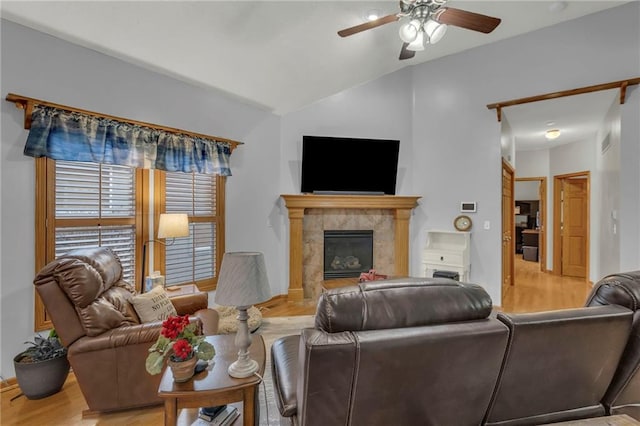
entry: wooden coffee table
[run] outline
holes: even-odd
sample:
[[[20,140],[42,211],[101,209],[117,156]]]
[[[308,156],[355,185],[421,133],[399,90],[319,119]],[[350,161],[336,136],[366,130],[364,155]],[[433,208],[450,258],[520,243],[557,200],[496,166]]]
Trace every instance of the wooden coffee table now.
[[[256,410],[258,409],[257,398],[260,379],[256,376],[240,379],[229,376],[227,370],[229,365],[237,359],[237,349],[234,342],[236,334],[207,336],[206,340],[214,346],[216,352],[212,369],[197,374],[190,380],[184,383],[174,383],[171,371],[167,368],[163,374],[158,392],[160,397],[164,399],[165,415],[165,425],[176,425],[179,410],[185,408],[194,408],[227,404],[242,401],[243,405],[241,418],[245,426],[254,426],[257,422]],[[263,376],[265,365],[265,345],[261,335],[252,335],[252,343],[249,349],[251,358],[258,362],[259,368],[258,375]]]

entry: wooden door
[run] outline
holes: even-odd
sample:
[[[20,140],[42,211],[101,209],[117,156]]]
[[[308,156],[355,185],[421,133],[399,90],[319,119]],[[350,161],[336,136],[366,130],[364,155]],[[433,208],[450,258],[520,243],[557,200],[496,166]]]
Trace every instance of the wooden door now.
[[[547,190],[546,177],[540,177],[539,194],[539,248],[538,250],[540,266],[540,271],[545,272],[547,271],[546,264],[546,218]]]
[[[587,250],[588,228],[588,211],[587,207],[588,193],[588,182],[586,178],[571,178],[562,180],[562,274],[565,275],[585,278],[587,275],[587,262],[588,254]]]
[[[508,163],[503,160],[502,163],[502,304],[504,307],[505,295],[510,286],[514,285],[514,243],[513,236],[515,231],[514,200],[514,170]]]

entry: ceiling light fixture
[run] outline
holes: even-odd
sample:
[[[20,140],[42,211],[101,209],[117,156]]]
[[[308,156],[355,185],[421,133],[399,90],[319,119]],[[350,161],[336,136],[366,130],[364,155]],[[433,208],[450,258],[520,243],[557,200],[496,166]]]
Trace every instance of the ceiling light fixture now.
[[[561,132],[560,131],[559,129],[550,129],[545,132],[545,135],[546,139],[551,140],[553,140],[559,137]]]
[[[402,0],[401,8],[407,19],[405,23],[399,27],[399,36],[403,42],[408,43],[407,50],[416,51],[420,51],[424,49],[427,44],[434,44],[441,40],[447,29],[447,25],[439,22],[437,19],[439,14],[440,8],[445,2],[441,0],[420,1]]]
[[[555,1],[550,4],[548,8],[550,12],[556,13],[559,12],[563,11],[567,6],[568,5],[566,1]]]

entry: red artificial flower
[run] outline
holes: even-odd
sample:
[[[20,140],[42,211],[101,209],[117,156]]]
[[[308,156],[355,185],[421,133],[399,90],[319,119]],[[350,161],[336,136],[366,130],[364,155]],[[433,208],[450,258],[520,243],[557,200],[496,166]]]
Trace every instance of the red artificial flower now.
[[[173,348],[174,353],[176,357],[183,361],[187,359],[190,355],[192,351],[192,348],[188,341],[184,339],[179,339],[174,343]]]
[[[170,316],[163,322],[162,327],[161,334],[165,337],[172,340],[178,337],[179,335],[189,323],[189,318],[187,314],[183,316]]]

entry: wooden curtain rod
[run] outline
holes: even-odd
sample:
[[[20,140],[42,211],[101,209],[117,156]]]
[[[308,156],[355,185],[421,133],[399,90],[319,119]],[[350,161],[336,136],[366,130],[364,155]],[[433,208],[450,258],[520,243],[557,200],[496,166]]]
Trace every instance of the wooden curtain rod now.
[[[496,103],[486,105],[488,109],[496,109],[498,122],[500,122],[502,117],[502,108],[522,104],[540,101],[553,99],[598,91],[620,88],[620,104],[625,104],[626,90],[628,86],[636,85],[640,84],[640,77],[635,78],[590,86],[563,91],[534,96]]]
[[[31,129],[31,116],[35,105],[51,107],[70,112],[75,112],[102,118],[110,119],[138,126],[146,127],[177,134],[183,134],[195,137],[226,143],[230,145],[232,151],[239,145],[244,143],[233,140],[184,130],[175,128],[158,125],[105,114],[95,112],[67,106],[9,93],[6,97],[7,101],[15,103],[16,107],[20,109],[24,109],[24,129]]]

